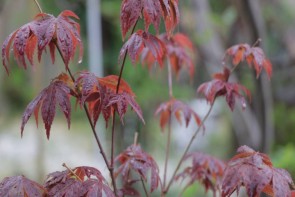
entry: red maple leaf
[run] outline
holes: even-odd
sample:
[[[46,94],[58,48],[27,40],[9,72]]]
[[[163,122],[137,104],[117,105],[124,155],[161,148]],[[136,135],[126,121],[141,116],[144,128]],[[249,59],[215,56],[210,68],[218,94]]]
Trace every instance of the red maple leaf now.
[[[161,4],[164,21],[166,29],[167,32],[169,36],[171,36],[174,29],[177,25],[179,22],[179,17],[178,0],[160,0]]]
[[[163,58],[168,60],[171,65],[174,72],[175,72],[177,76],[182,68],[183,68],[187,69],[192,79],[195,71],[194,63],[193,62],[192,55],[195,51],[195,50],[192,43],[189,38],[185,35],[180,33],[178,33],[174,35],[169,37],[167,34],[163,34],[159,36],[159,39],[163,42],[166,49],[166,53],[164,54]],[[157,60],[154,57],[149,50],[145,49],[143,49],[141,59],[143,64],[145,64],[150,68],[154,65]],[[162,65],[159,66],[163,67]]]
[[[1,197],[20,196],[18,197],[26,196],[30,197],[31,196],[46,196],[47,192],[45,188],[37,183],[31,180],[30,180],[23,176],[15,176],[11,177],[7,177],[3,179],[0,183],[0,195]]]
[[[184,169],[183,172],[178,175],[177,175],[176,179],[181,178],[186,179],[184,178],[189,178],[189,180],[185,187],[186,188],[188,187],[197,181],[200,181],[204,186],[206,190],[211,189],[213,192],[215,197],[215,193],[221,189],[221,182],[225,167],[226,166],[224,162],[212,156],[201,153],[195,152],[197,153],[188,154],[185,158],[185,160],[192,158],[192,165]]]
[[[246,146],[242,146],[237,150],[238,154],[231,159],[228,164],[225,170],[223,179],[222,184],[222,197],[230,196],[235,190],[239,192],[240,186],[245,186],[248,196],[258,197],[263,192],[275,197],[286,196],[286,197],[291,196],[291,191],[290,186],[294,185],[294,184],[290,175],[288,172],[282,169],[273,168],[270,158],[265,154],[257,152],[250,148]]]
[[[115,162],[119,162],[120,165],[115,173],[115,177],[118,177],[118,175],[121,175],[123,179],[123,183],[127,185],[130,185],[134,183],[139,179],[137,178],[132,178],[131,175],[131,171],[133,171],[137,173],[144,181],[147,181],[147,177],[149,170],[151,174],[150,178],[151,192],[153,192],[159,185],[160,181],[159,174],[159,170],[157,165],[154,159],[148,154],[141,149],[140,145],[130,145],[125,151],[120,154],[115,158]]]
[[[42,53],[45,49],[49,45],[52,62],[54,63],[55,59],[55,46],[57,46],[61,52],[65,63],[65,66],[68,67],[69,62],[75,54],[75,50],[78,45],[80,49],[79,60],[80,63],[82,61],[83,49],[82,41],[80,35],[80,25],[71,18],[79,19],[77,15],[72,12],[68,10],[64,10],[57,18],[49,14],[41,13],[36,16],[33,21],[29,22],[10,34],[3,43],[2,48],[2,58],[3,64],[8,74],[8,66],[11,44],[15,55],[14,56],[17,61],[19,65],[25,68],[27,67],[25,57],[26,56],[30,63],[33,65],[33,57],[36,45],[38,49],[38,58],[40,62]]]
[[[53,122],[55,115],[56,107],[57,103],[64,114],[66,118],[68,123],[68,127],[70,128],[70,124],[71,106],[69,98],[71,91],[70,87],[67,84],[67,80],[69,77],[63,73],[53,80],[49,86],[41,91],[37,97],[29,103],[23,115],[22,119],[21,132],[21,136],[23,133],[24,127],[31,116],[34,112],[35,120],[38,127],[38,113],[41,106],[41,113],[43,121],[45,126],[47,138],[49,139],[51,126]]]
[[[154,24],[153,25],[158,32],[160,23],[161,17],[163,17],[166,29],[166,30],[170,36],[179,22],[179,17],[178,0],[152,0],[154,1],[146,0],[123,0],[121,6],[121,12],[120,16],[121,24],[121,30],[123,39],[125,39],[126,33],[132,28],[133,28],[142,13],[144,19],[145,27],[145,31],[148,31],[150,24]]]
[[[165,126],[168,124],[170,117],[174,114],[177,120],[181,125],[182,122],[181,117],[181,113],[182,113],[184,118],[186,127],[187,127],[191,119],[191,117],[193,117],[195,121],[199,126],[201,125],[201,121],[198,115],[187,105],[180,101],[173,98],[167,102],[161,104],[157,109],[155,113],[156,115],[159,114],[160,114],[160,125],[163,132]]]
[[[226,54],[233,57],[232,63],[235,65],[239,64],[242,61],[246,60],[249,66],[253,66],[256,72],[256,73],[257,78],[260,74],[262,70],[262,68],[264,68],[269,78],[271,77],[272,73],[272,65],[270,61],[266,58],[264,53],[262,49],[258,47],[252,47],[247,44],[238,44],[240,45],[235,45],[226,50]]]
[[[45,185],[45,188],[48,190],[49,196],[81,196],[85,197],[100,196],[104,196],[113,197],[115,196],[113,192],[108,185],[107,181],[105,179],[102,175],[100,171],[92,167],[84,166],[74,168],[73,170],[67,170],[60,172],[55,172],[48,175]]]
[[[203,93],[206,98],[206,99],[211,105],[213,104],[215,99],[220,96],[224,96],[226,97],[226,101],[228,104],[231,110],[234,110],[235,103],[235,99],[239,99],[244,109],[246,107],[246,103],[245,99],[242,95],[241,92],[243,92],[251,101],[251,95],[249,90],[245,87],[237,83],[232,83],[228,82],[229,77],[230,75],[230,71],[229,69],[225,67],[223,73],[217,73],[213,76],[213,80],[204,83],[200,85],[197,91],[199,93]]]
[[[128,105],[134,110],[140,119],[144,122],[144,121],[140,107],[135,100],[135,95],[131,88],[125,80],[121,79],[120,86],[118,93],[116,93],[116,89],[118,81],[118,76],[111,75],[101,78],[96,77],[94,74],[86,72],[81,72],[76,82],[76,86],[79,90],[81,94],[80,99],[79,97],[81,103],[87,102],[89,107],[89,111],[92,117],[93,123],[95,125],[101,113],[106,121],[106,125],[114,110],[118,113],[121,120],[123,123],[123,118],[127,111]]]
[[[123,39],[125,38],[126,34],[130,28],[132,28],[136,23],[136,22],[141,15],[143,11],[143,15],[145,24],[145,31],[148,31],[150,24],[154,25],[157,31],[158,31],[160,23],[161,16],[161,5],[159,0],[155,0],[151,1],[147,0],[124,0],[122,1],[121,10],[121,28]]]
[[[163,65],[163,57],[165,53],[165,46],[162,42],[161,40],[149,33],[142,30],[138,30],[137,32],[133,33],[126,43],[123,46],[120,51],[119,60],[122,60],[126,52],[127,51],[131,59],[133,64],[137,61],[139,56],[142,52],[144,48],[150,52],[155,60],[156,61],[161,65]]]

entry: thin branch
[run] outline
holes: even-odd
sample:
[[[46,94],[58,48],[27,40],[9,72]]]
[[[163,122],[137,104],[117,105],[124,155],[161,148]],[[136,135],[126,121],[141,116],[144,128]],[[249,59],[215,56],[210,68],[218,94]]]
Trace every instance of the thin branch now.
[[[165,160],[164,171],[163,184],[163,188],[167,187],[166,186],[167,175],[168,165],[169,157],[170,153],[171,137],[171,127],[172,121],[171,123],[172,115],[172,110],[170,105],[169,113],[170,111],[169,118],[168,129],[168,133],[166,147]],[[172,73],[171,64],[169,60],[167,60],[168,68],[168,81],[169,95],[171,100],[173,97],[173,88],[172,77]]]
[[[61,165],[71,172],[71,174],[75,176],[80,182],[83,182],[83,180],[71,169],[64,163]]]
[[[38,8],[41,14],[42,13],[43,13],[42,9],[40,5],[37,0],[34,0],[34,1]]]
[[[134,146],[136,146],[138,141],[138,132],[135,132],[134,139]]]
[[[114,109],[113,114],[112,128],[111,143],[111,157],[110,170],[109,168],[112,177],[114,177],[114,172],[113,174],[114,168],[114,155],[115,133],[115,124],[116,114]],[[116,93],[120,92],[119,91],[120,84],[124,68],[127,55],[128,49],[127,49],[124,55],[123,61],[121,67],[119,76],[118,81],[116,88]],[[134,31],[137,24],[138,19],[133,27],[131,34],[133,34]],[[115,192],[116,190],[116,184],[114,180],[113,185]]]
[[[149,195],[146,187],[143,179],[142,178],[141,176],[141,182],[145,193],[146,197],[149,197]]]
[[[112,182],[115,195],[116,197],[117,195],[117,191],[115,179],[113,171],[113,168],[109,163],[104,150],[101,143],[96,131],[95,127],[91,119],[91,117],[86,104],[84,103],[83,107],[85,112],[92,131],[98,146],[101,154],[108,169],[109,170]],[[75,79],[71,71],[68,66],[66,68],[73,82],[75,82]],[[64,63],[65,63],[65,60],[59,47],[56,43],[55,43],[59,53]]]
[[[165,161],[164,171],[163,184],[163,188],[167,187],[166,186],[167,174],[168,167],[168,163],[170,152],[171,136],[171,115],[172,117],[171,110],[171,106],[170,108],[170,113],[168,127],[168,133],[166,146]]]
[[[210,108],[207,113],[204,117],[202,121],[202,125],[200,125],[191,138],[190,141],[187,146],[174,172],[168,184],[166,190],[165,188],[163,193],[166,194],[168,191],[171,185],[172,184],[177,172],[178,172],[179,169],[185,157],[193,142],[197,135],[201,130],[201,127],[202,129],[205,121],[206,121],[212,110],[214,103],[210,106]]]
[[[173,88],[172,77],[172,73],[171,64],[169,60],[167,60],[168,68],[168,79],[169,93],[170,98],[173,98]]]

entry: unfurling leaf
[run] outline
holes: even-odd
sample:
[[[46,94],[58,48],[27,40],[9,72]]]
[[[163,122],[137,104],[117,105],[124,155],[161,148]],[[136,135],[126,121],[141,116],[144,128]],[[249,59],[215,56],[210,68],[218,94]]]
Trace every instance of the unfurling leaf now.
[[[61,53],[66,67],[67,68],[70,60],[74,57],[77,46],[80,48],[79,57],[79,62],[83,61],[82,60],[83,52],[83,46],[82,41],[80,35],[80,25],[71,18],[79,19],[77,15],[70,11],[66,10],[61,13],[57,18],[49,14],[41,13],[36,16],[34,20],[24,25],[9,35],[4,42],[2,46],[2,58],[3,64],[8,74],[8,68],[10,52],[11,45],[14,52],[14,56],[17,61],[19,65],[25,68],[27,67],[25,57],[26,56],[32,66],[33,64],[33,57],[36,46],[38,50],[38,60],[40,61],[43,52],[48,45],[49,47],[52,61],[54,64],[55,58],[55,46],[57,46]]]
[[[249,66],[253,66],[256,72],[256,73],[257,78],[260,74],[262,70],[262,68],[264,68],[269,78],[271,77],[272,73],[272,65],[270,61],[266,58],[264,53],[262,49],[258,47],[252,47],[247,44],[238,44],[240,45],[235,45],[226,50],[226,54],[233,57],[232,63],[237,66],[241,61],[245,61],[246,60]]]
[[[31,180],[30,180],[23,176],[14,176],[12,177],[7,177],[3,179],[0,183],[0,196],[3,197],[25,197],[38,196],[43,197],[41,196],[46,196],[47,192],[45,188],[37,183]]]
[[[158,188],[159,184],[160,184],[159,171],[158,167],[154,159],[150,155],[143,151],[139,145],[130,145],[125,151],[120,154],[115,158],[115,162],[117,162],[120,164],[116,172],[115,171],[115,175],[116,179],[120,174],[122,177],[124,186],[125,185],[130,186],[138,180],[138,178],[132,177],[131,172],[133,171],[137,173],[137,175],[145,181],[147,181],[147,177],[149,170],[151,174],[150,178],[151,192]]]
[[[265,154],[257,152],[250,148],[246,146],[241,146],[238,150],[236,155],[229,161],[224,173],[222,184],[222,197],[232,196],[231,195],[235,190],[238,192],[241,186],[245,186],[248,196],[254,197],[258,197],[262,192],[266,193],[271,196],[275,197],[279,197],[283,196],[287,197],[291,197],[291,191],[290,186],[294,185],[294,184],[290,175],[286,170],[274,168],[269,157]]]
[[[188,154],[185,158],[185,160],[192,158],[192,165],[184,169],[182,173],[181,173],[175,178],[177,179],[181,178],[186,179],[184,178],[189,178],[189,180],[185,187],[186,188],[191,185],[197,181],[200,181],[204,186],[206,190],[210,189],[212,190],[214,194],[221,189],[221,183],[224,171],[224,170],[226,166],[224,162],[212,156],[201,153],[195,152],[197,153]]]
[[[159,36],[159,39],[164,43],[165,49],[166,47],[165,53],[163,58],[169,61],[174,72],[175,72],[177,76],[182,68],[183,68],[187,69],[189,73],[191,78],[193,78],[195,70],[195,67],[194,67],[192,55],[195,51],[195,50],[192,43],[188,37],[183,34],[179,33],[169,37],[167,34],[163,34]],[[151,54],[151,50],[143,49],[141,59],[142,59],[142,63],[147,65],[150,69],[152,65],[154,65],[156,61],[159,61]],[[160,64],[161,68],[162,67],[164,66]]]
[[[160,125],[163,132],[165,126],[168,124],[170,117],[174,114],[177,120],[180,124],[182,123],[181,118],[181,114],[182,112],[185,122],[185,126],[187,127],[192,117],[193,117],[198,126],[199,126],[201,125],[201,121],[198,115],[187,105],[180,101],[175,99],[172,99],[167,102],[161,104],[157,109],[155,113],[156,115],[159,114],[160,114]]]
[[[105,179],[102,175],[100,171],[92,167],[85,166],[75,167],[72,171],[67,170],[60,172],[55,172],[48,175],[45,185],[45,187],[48,191],[48,195],[53,197],[54,196],[80,196],[87,197],[98,196],[102,196],[115,197],[113,192],[108,185],[107,181]]]
[[[51,82],[51,83],[47,88],[43,89],[35,99],[29,103],[23,115],[22,119],[21,132],[21,136],[23,133],[24,127],[31,116],[34,112],[35,120],[38,127],[38,117],[40,107],[41,109],[41,113],[43,121],[45,126],[47,138],[49,139],[51,126],[53,122],[55,116],[56,110],[56,105],[58,104],[61,110],[64,114],[66,118],[68,123],[68,127],[70,128],[71,105],[70,103],[69,96],[71,92],[71,88],[68,85],[68,79],[69,77],[65,74],[61,74]]]
[[[165,46],[162,42],[161,40],[149,33],[142,30],[138,30],[138,31],[131,35],[131,36],[121,49],[120,52],[119,60],[122,60],[127,51],[134,65],[136,61],[137,61],[140,54],[142,53],[143,49],[148,50],[151,54],[154,59],[161,65],[163,65],[163,59],[165,52]]]
[[[94,125],[95,125],[101,113],[102,114],[107,124],[109,119],[113,115],[114,110],[118,113],[121,120],[123,122],[124,115],[126,114],[129,105],[136,113],[144,124],[144,121],[140,107],[135,100],[135,95],[130,87],[127,82],[122,79],[121,80],[118,94],[116,89],[118,81],[118,76],[111,75],[101,78],[96,77],[94,74],[86,72],[81,72],[76,82],[76,86],[80,93],[81,94],[79,100],[83,105],[86,101],[88,103],[89,109]]]
[[[228,82],[229,77],[230,75],[230,71],[229,69],[225,67],[223,73],[217,73],[213,76],[213,80],[204,83],[200,85],[197,91],[198,93],[202,93],[206,98],[206,99],[211,105],[213,104],[215,99],[220,96],[224,96],[226,97],[226,101],[228,104],[231,110],[234,110],[235,102],[236,98],[240,100],[242,107],[244,108],[246,107],[246,103],[245,98],[241,95],[242,91],[251,101],[251,95],[249,90],[245,87],[237,83],[232,83]]]

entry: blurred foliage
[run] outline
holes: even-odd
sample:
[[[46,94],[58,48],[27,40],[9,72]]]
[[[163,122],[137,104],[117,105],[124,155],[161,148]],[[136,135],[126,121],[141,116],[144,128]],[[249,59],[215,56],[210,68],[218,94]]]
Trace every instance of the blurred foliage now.
[[[293,143],[289,143],[283,146],[278,146],[277,148],[271,156],[274,167],[286,169],[291,175],[294,179],[295,175],[295,159],[294,155],[295,151],[295,147]]]
[[[295,126],[295,107],[293,106],[288,106],[283,103],[277,103],[275,109],[275,115],[274,119],[276,127],[276,144],[277,144],[281,146],[288,143],[289,142],[295,142],[295,134],[294,130]]]

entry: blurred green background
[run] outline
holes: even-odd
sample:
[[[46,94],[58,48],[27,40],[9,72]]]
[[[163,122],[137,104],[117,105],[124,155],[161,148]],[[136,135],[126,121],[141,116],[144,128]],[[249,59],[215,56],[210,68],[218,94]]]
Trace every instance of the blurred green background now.
[[[295,131],[295,92],[294,87],[295,63],[295,17],[294,12],[295,2],[291,0],[280,1],[276,0],[239,1],[229,0],[223,1],[183,0],[179,2],[181,16],[179,25],[175,31],[184,33],[190,37],[196,48],[195,60],[196,70],[194,79],[190,81],[186,72],[182,72],[178,80],[173,79],[173,89],[175,97],[192,105],[196,112],[203,116],[208,108],[206,102],[196,95],[196,89],[203,82],[209,80],[213,72],[221,71],[222,67],[221,63],[226,49],[234,44],[243,43],[253,44],[258,38],[262,39],[261,46],[273,65],[273,76],[270,82],[265,75],[256,80],[254,72],[245,65],[240,66],[233,80],[238,80],[251,90],[253,98],[246,111],[242,111],[237,104],[237,108],[232,114],[223,99],[219,99],[210,118],[206,123],[206,131],[204,135],[199,135],[191,151],[202,151],[226,160],[233,156],[237,147],[245,144],[270,155],[276,168],[286,168],[295,178]],[[102,161],[83,111],[78,107],[73,111],[71,130],[67,131],[66,121],[59,111],[53,125],[50,138],[47,142],[42,122],[37,129],[32,119],[26,127],[23,139],[20,138],[20,126],[22,114],[27,104],[60,72],[64,72],[64,67],[59,56],[53,66],[48,54],[44,54],[40,63],[26,71],[18,67],[12,57],[10,69],[11,73],[8,78],[3,67],[0,78],[0,179],[20,173],[36,180],[43,181],[46,174],[52,171],[64,170],[61,165],[64,162],[73,167],[80,165],[96,166],[107,175],[107,170]],[[43,10],[56,16],[63,10],[68,9],[73,11],[80,17],[81,31],[85,48],[83,63],[79,65],[72,61],[70,66],[74,71],[99,68],[100,75],[119,74],[118,55],[123,43],[120,31],[120,11],[121,1],[103,0],[99,2],[100,8],[90,0],[39,0]],[[142,124],[132,111],[126,115],[124,127],[117,120],[116,133],[116,153],[133,143],[134,132],[139,132],[139,142],[143,148],[157,159],[162,177],[167,132],[161,133],[158,118],[153,115],[159,104],[169,99],[167,70],[156,67],[151,71],[139,64],[133,66],[128,58],[123,77],[130,85],[137,96],[136,100],[142,108],[146,124]],[[0,0],[0,42],[4,41],[11,32],[33,19],[38,10],[33,0],[20,0],[16,1]],[[171,173],[195,127],[193,124],[187,130],[173,122],[172,152],[169,172]],[[100,29],[96,37],[101,39],[97,46],[99,51],[89,49],[91,41],[88,26],[95,23]],[[110,141],[110,129],[105,129],[103,120],[98,125],[98,132],[108,152]],[[184,195],[191,196],[197,192],[200,196],[204,195],[204,189],[195,183]],[[87,17],[90,11],[89,6],[101,12],[97,20]],[[101,58],[91,63],[89,54]],[[172,187],[176,191],[181,191],[180,185]],[[137,27],[142,28],[144,23],[139,23]],[[163,21],[160,30],[164,31]]]

